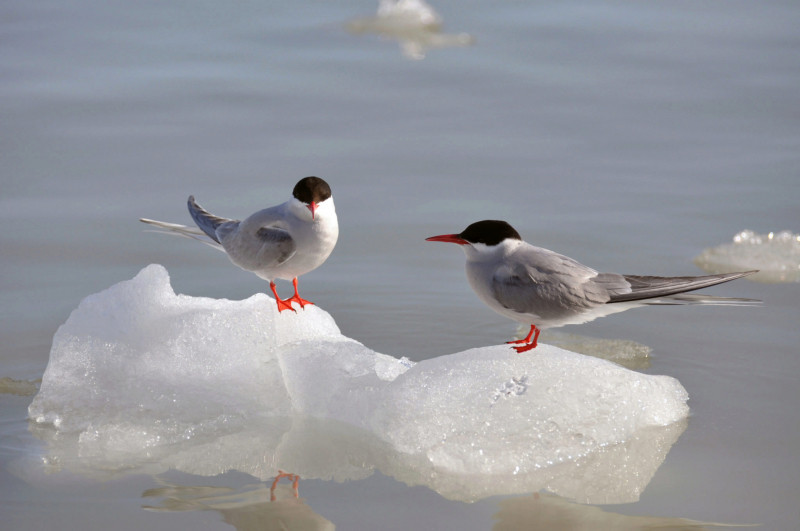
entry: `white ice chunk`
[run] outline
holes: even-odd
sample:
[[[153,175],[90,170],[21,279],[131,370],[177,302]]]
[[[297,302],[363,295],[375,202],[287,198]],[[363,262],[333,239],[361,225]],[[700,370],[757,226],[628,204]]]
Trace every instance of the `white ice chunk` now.
[[[461,499],[547,487],[566,496],[588,488],[622,502],[639,493],[681,431],[670,428],[688,415],[686,390],[672,377],[639,374],[607,361],[542,344],[534,351],[521,355],[504,345],[475,349],[416,363],[375,352],[341,334],[330,314],[315,306],[279,314],[272,299],[261,293],[242,301],[218,300],[174,294],[165,268],[152,264],[131,279],[85,299],[57,332],[40,389],[29,408],[35,433],[51,443],[49,462],[80,461],[83,468],[159,470],[170,467],[201,474],[215,474],[234,468],[266,479],[279,467],[307,477],[355,478],[367,476],[374,467],[411,483],[422,483]],[[607,478],[619,472],[616,454],[643,439],[648,449],[641,470],[626,461],[627,491],[610,494]],[[663,428],[672,431],[647,439],[643,434]],[[464,478],[485,478],[466,485]],[[589,479],[583,476],[590,470],[598,472]]]
[[[504,345],[471,350],[420,362],[388,386],[381,408],[374,412],[371,429],[402,452],[425,455],[432,462],[452,472],[500,474],[525,473],[566,461],[573,461],[604,446],[622,442],[640,429],[650,426],[664,426],[682,419],[687,413],[685,390],[673,378],[636,373],[609,362],[541,344],[530,356],[521,355]]]
[[[800,282],[800,234],[795,234],[790,231],[772,232],[765,234],[758,234],[751,230],[745,230],[734,236],[732,243],[724,244],[704,251],[693,261],[704,270],[713,273],[722,273],[758,269],[758,273],[748,277],[753,280],[772,283],[781,282]]]

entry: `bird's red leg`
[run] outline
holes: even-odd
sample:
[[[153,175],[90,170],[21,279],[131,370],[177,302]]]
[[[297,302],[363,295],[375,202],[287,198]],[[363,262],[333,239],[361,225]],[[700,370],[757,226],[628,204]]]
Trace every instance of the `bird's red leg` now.
[[[275,490],[280,479],[285,478],[292,480],[292,486],[295,498],[299,497],[298,485],[300,477],[298,475],[282,472],[284,471],[278,470],[279,474],[275,478],[271,486],[270,490],[271,496],[270,495],[271,501],[276,501]]]
[[[303,299],[299,296],[297,284],[298,283],[296,276],[293,280],[294,291],[294,295],[286,301],[291,301],[298,302],[303,309],[307,305],[313,305],[313,303],[309,301]]]
[[[507,344],[522,344],[522,346],[516,347],[512,347],[519,353],[525,352],[536,348],[540,331],[535,325],[532,325],[528,334],[524,339],[511,341],[507,342]],[[532,335],[533,337],[532,342],[531,339]]]
[[[291,305],[291,298],[286,300],[281,300],[277,293],[275,283],[271,281],[269,285],[275,297],[279,313],[280,311],[287,310],[296,311]]]
[[[529,343],[532,336],[535,330],[537,330],[536,326],[532,324],[528,334],[525,338],[518,340],[514,340],[506,342],[506,344],[525,344]]]

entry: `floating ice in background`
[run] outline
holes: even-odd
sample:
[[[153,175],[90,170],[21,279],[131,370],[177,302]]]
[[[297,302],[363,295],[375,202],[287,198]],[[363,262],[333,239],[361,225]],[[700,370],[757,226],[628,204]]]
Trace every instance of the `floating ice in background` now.
[[[267,296],[261,293],[241,302],[175,295],[164,267],[152,265],[133,278],[83,300],[54,337],[50,360],[38,392],[29,409],[36,435],[49,442],[47,462],[86,473],[130,471],[157,473],[171,468],[211,476],[234,468],[266,480],[279,468],[308,477],[343,479],[365,478],[375,468],[408,483],[426,485],[451,498],[465,499],[546,489],[569,497],[615,503],[636,499],[681,432],[688,412],[686,391],[674,378],[635,373],[610,362],[544,345],[523,356],[504,345],[475,349],[416,363],[377,353],[342,335],[330,315],[314,305],[298,313],[278,312]]]
[[[467,46],[474,43],[474,38],[467,33],[451,34],[441,33],[442,25],[441,18],[430,5],[422,0],[381,0],[376,16],[355,19],[346,24],[346,29],[353,34],[373,33],[399,42],[406,57],[418,60],[423,59],[429,49]]]
[[[732,243],[721,245],[704,251],[694,259],[695,264],[710,273],[720,273],[756,269],[760,272],[748,277],[753,280],[772,283],[783,282],[800,282],[800,234],[794,234],[788,230],[775,233],[758,234],[750,230],[745,230],[734,236]]]

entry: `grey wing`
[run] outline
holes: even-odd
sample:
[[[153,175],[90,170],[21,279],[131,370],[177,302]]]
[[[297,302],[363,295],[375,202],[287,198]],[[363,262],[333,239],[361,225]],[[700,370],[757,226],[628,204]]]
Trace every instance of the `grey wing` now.
[[[627,288],[621,287],[621,289],[611,290],[611,298],[609,302],[623,302],[666,297],[711,286],[740,278],[756,272],[755,271],[700,276],[670,277],[623,275],[607,275],[622,278],[630,286]]]
[[[610,302],[623,302],[666,297],[713,286],[752,274],[757,271],[745,271],[738,273],[725,273],[718,275],[707,275],[696,277],[662,277],[631,275],[615,275],[623,277],[630,287],[612,293]]]
[[[257,239],[261,242],[261,253],[265,261],[274,262],[280,264],[290,259],[296,253],[296,243],[289,233],[281,228],[277,227],[263,227],[256,232]]]
[[[296,243],[284,227],[285,217],[281,205],[259,211],[242,221],[235,224],[219,226],[218,232],[223,247],[233,261],[239,266],[249,270],[257,270],[281,264],[291,258],[296,253]]]
[[[514,265],[500,267],[495,271],[492,281],[492,290],[495,297],[503,306],[517,312],[533,314],[546,319],[571,315],[607,302],[610,298],[606,289],[592,280],[598,275],[596,271],[568,257],[543,249],[530,247],[520,256],[515,256]]]

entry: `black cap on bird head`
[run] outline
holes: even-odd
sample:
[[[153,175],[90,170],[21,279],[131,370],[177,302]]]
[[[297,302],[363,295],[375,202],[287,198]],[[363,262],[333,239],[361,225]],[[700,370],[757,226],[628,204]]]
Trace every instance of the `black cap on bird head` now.
[[[293,190],[293,196],[300,201],[306,204],[319,203],[331,197],[331,190],[327,182],[321,178],[313,176],[309,176],[302,179],[297,183]]]
[[[293,195],[296,199],[305,204],[310,211],[314,220],[316,211],[318,205],[331,197],[331,191],[327,182],[321,178],[313,176],[309,176],[302,179],[297,183],[293,190]]]
[[[500,220],[483,220],[471,224],[457,236],[471,243],[479,243],[491,246],[496,245],[507,239],[512,239],[521,240],[519,233],[507,222]]]

